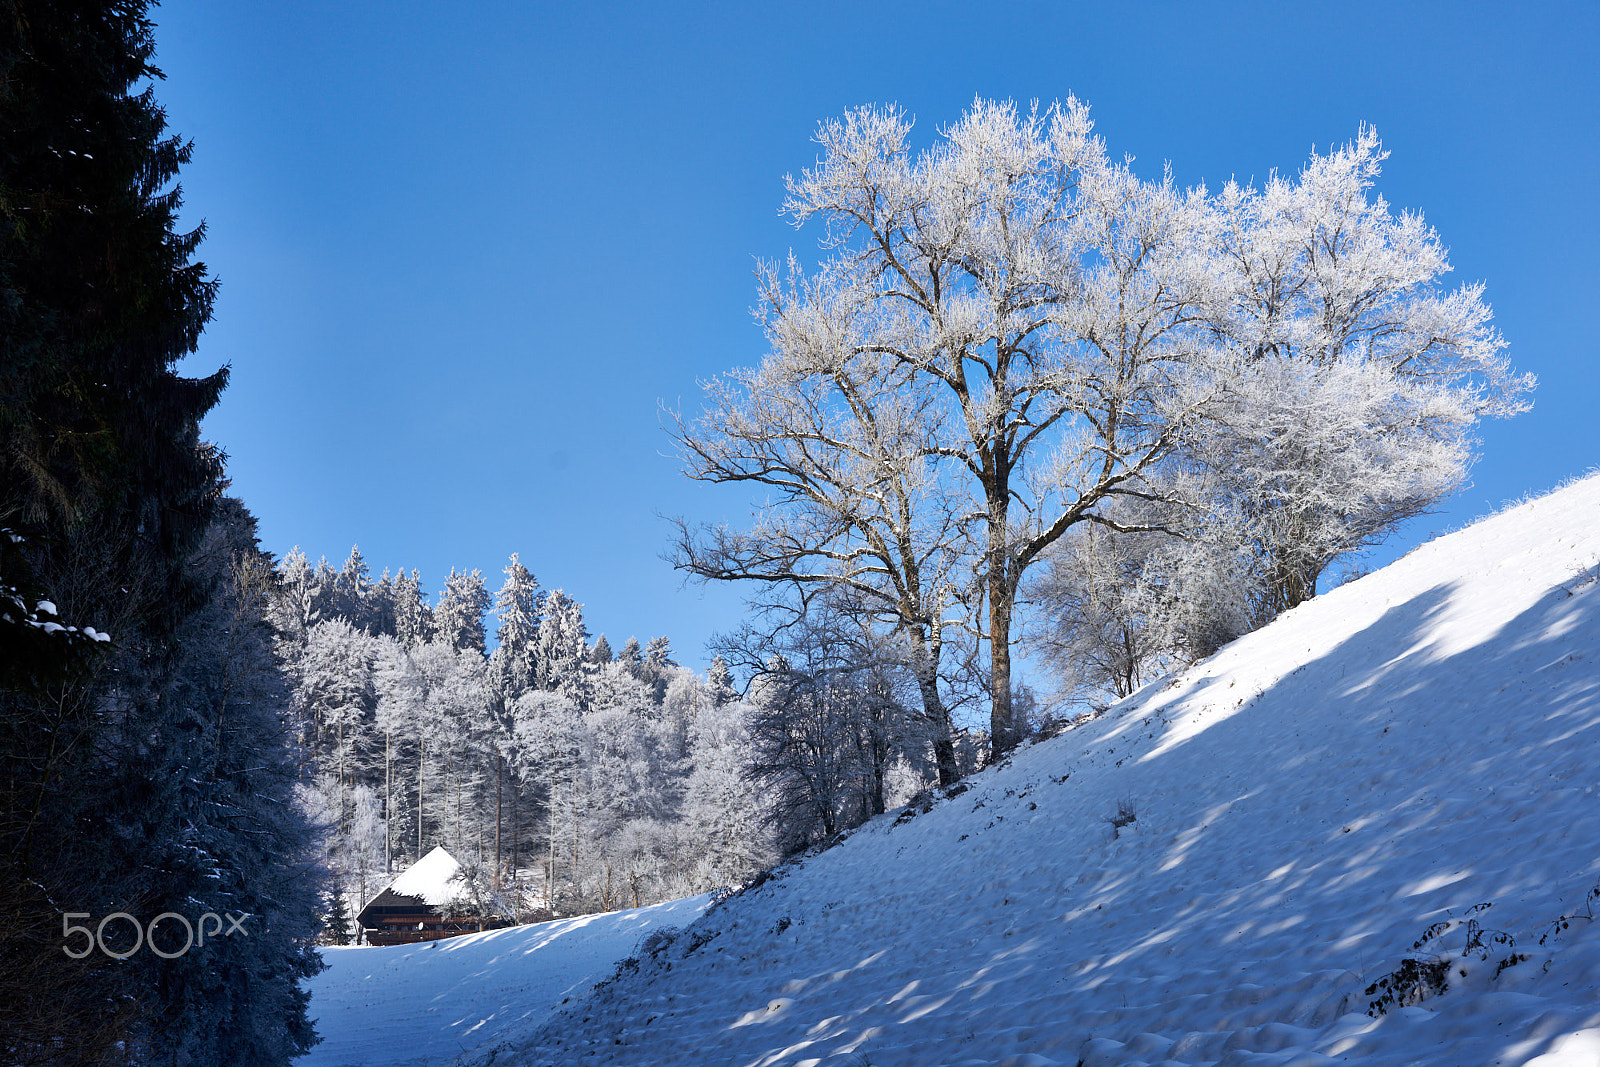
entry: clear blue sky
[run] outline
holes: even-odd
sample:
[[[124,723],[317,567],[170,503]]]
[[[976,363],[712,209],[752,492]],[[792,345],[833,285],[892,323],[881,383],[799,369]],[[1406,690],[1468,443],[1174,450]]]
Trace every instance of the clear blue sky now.
[[[741,591],[687,586],[660,558],[669,532],[660,515],[743,522],[749,505],[739,491],[691,484],[678,474],[658,405],[697,404],[697,380],[761,358],[763,342],[750,317],[753,260],[816,247],[779,220],[783,175],[812,163],[815,122],[863,102],[899,102],[931,133],[976,96],[1086,100],[1108,145],[1151,176],[1168,160],[1181,183],[1265,177],[1374,123],[1392,154],[1379,190],[1396,206],[1422,210],[1450,247],[1457,280],[1483,280],[1516,366],[1540,377],[1533,413],[1485,429],[1474,486],[1396,543],[1398,549],[1600,463],[1595,327],[1600,298],[1600,5],[1055,3],[555,4],[170,1],[154,11],[169,120],[197,146],[183,177],[187,218],[208,223],[203,258],[223,282],[215,317],[189,370],[232,364],[232,383],[205,431],[229,453],[234,489],[259,516],[265,546],[279,556],[295,544],[339,563],[355,542],[375,567],[419,567],[431,593],[451,567],[482,569],[492,590],[513,550],[548,588],[562,587],[585,604],[591,633],[671,637],[682,663],[702,667],[707,636],[738,623]]]

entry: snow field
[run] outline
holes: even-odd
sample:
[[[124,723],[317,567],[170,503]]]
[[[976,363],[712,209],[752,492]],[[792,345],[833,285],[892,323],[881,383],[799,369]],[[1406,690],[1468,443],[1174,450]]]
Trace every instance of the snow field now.
[[[496,1064],[684,1064],[807,1067],[1279,1064],[1600,1065],[1600,922],[1590,892],[1600,881],[1600,625],[1600,479],[1590,478],[1428,544],[1390,567],[1311,601],[1186,672],[1142,691],[1095,719],[955,787],[925,814],[891,813],[710,911],[634,970],[534,1027],[510,1027],[478,1062]],[[1443,992],[1402,981],[1403,1001],[1373,1018],[1367,990],[1410,956],[1445,963]],[[1136,819],[1118,828],[1109,820],[1130,806]]]
[[[643,908],[516,927],[412,945],[323,948],[322,955],[329,968],[306,983],[312,997],[309,1012],[323,1038],[295,1067],[423,1067],[460,1062],[462,1056],[518,1027],[537,1025],[566,998],[579,996],[604,977],[655,928],[691,922],[710,900],[704,895]]]

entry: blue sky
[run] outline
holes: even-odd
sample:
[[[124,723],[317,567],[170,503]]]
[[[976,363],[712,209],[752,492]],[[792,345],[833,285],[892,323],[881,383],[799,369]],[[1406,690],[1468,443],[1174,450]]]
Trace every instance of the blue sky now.
[[[229,454],[234,488],[260,518],[264,545],[279,556],[294,545],[339,562],[357,542],[373,567],[419,567],[432,593],[451,567],[483,569],[491,589],[514,550],[547,588],[563,587],[585,605],[591,633],[671,637],[681,662],[702,667],[705,639],[739,621],[741,590],[686,586],[662,559],[669,515],[743,522],[750,503],[737,489],[693,485],[677,472],[659,405],[695,407],[700,379],[759,360],[764,344],[750,317],[753,258],[814,253],[814,236],[779,219],[783,175],[814,162],[814,124],[862,102],[899,102],[929,135],[978,96],[1086,100],[1109,147],[1152,176],[1168,160],[1181,184],[1264,177],[1375,124],[1392,154],[1379,189],[1395,206],[1421,210],[1449,247],[1457,281],[1483,280],[1515,365],[1540,377],[1532,413],[1485,427],[1473,485],[1440,514],[1417,521],[1380,558],[1600,463],[1595,336],[1600,247],[1600,8],[1594,5],[1326,4],[832,3],[782,4],[245,3],[170,0],[154,12],[169,122],[197,145],[183,176],[187,219],[208,223],[202,257],[223,282],[215,319],[187,370],[232,364],[232,384],[205,429]]]

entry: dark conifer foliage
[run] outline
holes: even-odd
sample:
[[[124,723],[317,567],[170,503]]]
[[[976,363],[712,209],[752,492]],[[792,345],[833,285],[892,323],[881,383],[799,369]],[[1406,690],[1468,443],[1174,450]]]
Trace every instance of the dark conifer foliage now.
[[[195,380],[174,373],[210,318],[217,283],[194,258],[203,230],[179,231],[176,177],[191,145],[168,132],[153,92],[153,28],[143,0],[3,0],[0,4],[0,527],[6,531],[0,585],[14,593],[0,633],[0,1059],[8,1063],[143,1063],[155,1049],[171,1064],[282,1063],[313,1040],[296,980],[317,967],[305,944],[316,928],[316,885],[303,821],[288,802],[292,767],[283,726],[284,694],[262,615],[269,567],[254,545],[253,522],[236,502],[219,507],[223,457],[199,439],[199,423],[226,384],[226,368]],[[64,913],[87,914],[91,923],[119,910],[146,921],[167,910],[195,922],[203,912],[252,914],[250,936],[221,937],[169,959],[143,949],[118,962],[97,949],[75,960],[63,952]]]
[[[173,375],[173,361],[194,350],[217,290],[202,263],[191,261],[203,231],[177,232],[178,189],[171,184],[192,146],[164,130],[165,116],[145,82],[158,76],[144,4],[10,0],[0,30],[0,346],[0,477],[8,519],[47,524],[92,518],[95,512],[136,517],[146,537],[171,559],[203,531],[221,465],[215,452],[197,447],[196,420],[214,404],[226,381],[226,369],[199,380]],[[168,627],[182,608],[181,598],[161,606]]]

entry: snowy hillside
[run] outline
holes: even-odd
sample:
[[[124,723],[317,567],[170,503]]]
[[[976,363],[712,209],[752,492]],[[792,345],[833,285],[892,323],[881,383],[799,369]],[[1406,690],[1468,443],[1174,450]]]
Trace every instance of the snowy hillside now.
[[[606,975],[657,926],[690,923],[709,901],[701,896],[649,907],[474,934],[420,944],[373,947],[323,948],[322,955],[329,968],[306,983],[312,997],[309,1012],[323,1038],[295,1067],[399,1067],[448,1064],[515,1029],[540,1024],[564,998],[577,996]],[[429,887],[432,883],[414,868],[408,891]]]
[[[1600,924],[1587,919],[1600,872],[1600,581],[1600,479],[1592,478],[1433,542],[1383,571],[1319,597],[1187,672],[953,790],[923,814],[893,813],[712,911],[637,969],[530,1033],[511,1030],[483,1062],[503,1064],[910,1065],[1317,1064],[1600,1064]],[[1368,1015],[1394,975],[1402,1003]]]

